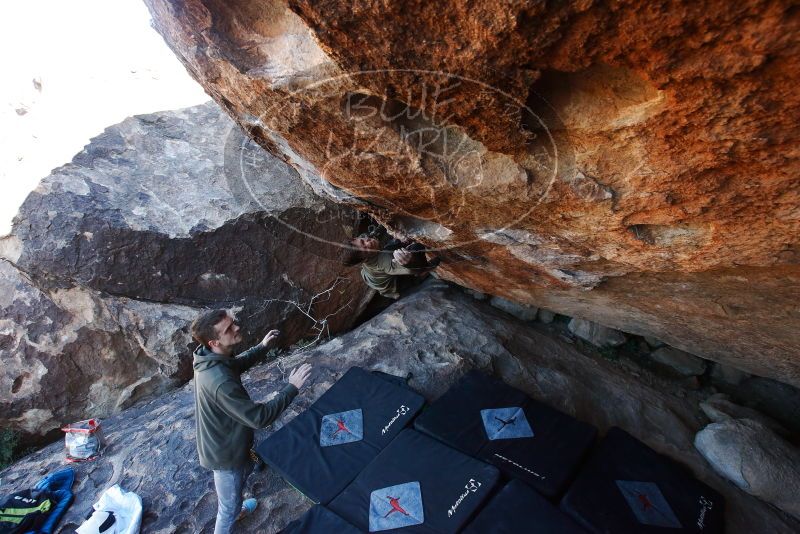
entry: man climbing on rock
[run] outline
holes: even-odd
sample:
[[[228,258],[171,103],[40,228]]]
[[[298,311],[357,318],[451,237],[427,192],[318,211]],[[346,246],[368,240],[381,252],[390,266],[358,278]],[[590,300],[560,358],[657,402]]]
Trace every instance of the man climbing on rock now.
[[[236,520],[253,512],[258,504],[254,498],[243,501],[242,493],[246,479],[252,469],[250,454],[254,430],[268,426],[287,408],[309,377],[312,366],[304,364],[293,370],[288,377],[288,384],[271,400],[265,403],[254,403],[242,385],[240,373],[267,357],[269,344],[280,335],[277,330],[270,331],[259,344],[234,357],[233,348],[242,341],[240,328],[225,310],[215,310],[202,314],[192,323],[192,335],[200,345],[194,353],[194,380],[197,448],[201,465],[213,471],[218,501],[218,508],[214,534],[229,534]]]
[[[402,240],[388,236],[383,228],[352,239],[344,244],[344,253],[342,259],[342,263],[349,266],[361,264],[361,276],[365,283],[385,297],[393,299],[398,299],[403,288],[399,276],[418,276],[426,273],[436,268],[439,263],[439,257],[429,261],[425,254],[423,245],[409,240]]]

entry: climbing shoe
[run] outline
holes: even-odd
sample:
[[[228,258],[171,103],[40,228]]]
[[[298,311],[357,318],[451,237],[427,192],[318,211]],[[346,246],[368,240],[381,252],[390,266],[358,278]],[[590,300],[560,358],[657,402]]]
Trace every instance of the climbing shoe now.
[[[258,503],[255,498],[249,498],[243,501],[242,508],[237,520],[240,520],[252,514],[256,510]]]

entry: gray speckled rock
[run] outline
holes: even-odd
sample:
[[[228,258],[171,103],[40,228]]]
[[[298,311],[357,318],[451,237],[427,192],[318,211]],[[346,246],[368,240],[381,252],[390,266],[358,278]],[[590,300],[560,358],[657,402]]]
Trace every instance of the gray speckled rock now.
[[[353,331],[309,351],[288,356],[284,362],[287,368],[308,360],[315,366],[309,386],[276,424],[276,428],[303,411],[353,364],[402,376],[411,375],[410,385],[431,400],[440,395],[470,367],[491,369],[509,383],[555,407],[605,429],[613,425],[621,426],[654,448],[688,465],[697,476],[725,494],[727,534],[778,533],[796,532],[800,524],[720,479],[691,445],[695,434],[703,425],[692,391],[683,398],[657,391],[609,361],[587,357],[562,340],[508,316],[448,285],[433,281]],[[138,492],[145,501],[144,533],[211,533],[216,506],[211,474],[198,466],[195,449],[191,385],[148,404],[130,409],[106,421],[109,446],[99,461],[77,466],[76,502],[63,523],[66,532],[80,522],[85,511],[104,488],[114,483]],[[268,469],[250,477],[247,490],[261,501],[256,513],[241,525],[244,532],[277,532],[312,504]],[[30,485],[42,475],[60,465],[64,450],[60,442],[32,455],[0,473],[4,488],[9,490]],[[284,382],[277,363],[251,369],[243,381],[255,399],[265,399]],[[260,440],[272,430],[257,433]]]
[[[294,170],[251,142],[213,102],[180,110],[133,117],[105,130],[68,164],[52,171],[27,198],[14,221],[12,234],[0,239],[0,257],[7,258],[0,270],[0,355],[4,363],[0,376],[0,422],[33,438],[74,420],[106,416],[136,401],[184,383],[190,377],[188,325],[203,307],[235,308],[244,320],[245,340],[253,342],[269,328],[281,328],[284,346],[313,335],[311,324],[295,307],[279,300],[304,301],[338,283],[336,289],[319,299],[312,313],[320,318],[346,306],[345,311],[331,316],[327,325],[333,333],[350,327],[371,296],[354,269],[347,270],[337,261],[338,243],[352,235],[356,212],[317,197],[298,179]]]
[[[624,344],[627,338],[623,332],[586,320],[578,318],[572,318],[568,325],[569,330],[574,334],[579,337],[598,347],[612,347]]]
[[[672,347],[665,346],[657,349],[649,355],[655,361],[670,368],[681,375],[690,376],[698,376],[704,374],[706,367],[706,361],[701,358]]]
[[[756,421],[748,419],[732,419],[725,421],[711,424],[698,433],[695,439],[695,446],[718,473],[746,492],[752,494],[800,519],[800,450],[778,436],[767,427]]]
[[[163,393],[183,383],[192,376],[187,347],[189,343],[188,324],[198,312],[191,307],[135,301],[120,297],[103,297],[94,291],[79,287],[48,289],[41,289],[32,284],[30,278],[6,261],[0,260],[0,357],[3,365],[0,374],[0,425],[17,431],[28,437],[47,434],[64,424],[90,416],[105,417],[142,398]]]
[[[220,305],[243,306],[246,315],[257,312],[260,326],[273,325],[296,313],[289,307],[274,304],[263,310],[263,301],[273,298],[301,298],[327,289],[340,275],[348,279],[348,292],[335,292],[319,311],[336,309],[352,297],[356,306],[368,293],[354,271],[343,268],[338,261],[339,243],[352,236],[355,211],[315,196],[290,167],[249,140],[222,110],[212,103],[184,109],[133,117],[105,130],[68,164],[52,171],[26,199],[14,221],[12,233],[2,248],[2,255],[33,276],[39,285],[64,286],[80,285],[114,295],[150,301],[200,306]],[[291,343],[305,333],[306,323],[293,332],[289,323],[284,326],[284,342]],[[352,313],[332,318],[333,329],[349,326]]]

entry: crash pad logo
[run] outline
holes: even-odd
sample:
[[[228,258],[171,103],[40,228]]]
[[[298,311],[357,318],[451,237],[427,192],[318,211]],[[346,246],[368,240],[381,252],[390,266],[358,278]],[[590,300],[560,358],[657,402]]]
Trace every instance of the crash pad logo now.
[[[639,522],[645,525],[668,528],[682,528],[681,524],[658,487],[655,483],[649,482],[615,480],[616,484]]]
[[[369,523],[369,531],[374,532],[416,525],[424,523],[424,517],[420,483],[415,481],[384,488],[373,491],[370,496]]]
[[[381,434],[384,436],[396,420],[410,412],[410,408],[404,405],[401,405],[396,411],[396,413],[382,429]]]
[[[361,409],[346,411],[327,415],[322,418],[320,434],[320,445],[324,447],[344,444],[359,441],[363,439],[363,415]]]
[[[470,478],[468,482],[464,485],[465,491],[460,494],[458,498],[453,505],[449,508],[447,513],[448,517],[453,517],[461,503],[472,493],[476,493],[481,486],[481,482],[474,479]]]
[[[481,410],[481,415],[487,435],[490,440],[526,438],[534,437],[534,434],[525,416],[523,409],[519,407],[506,407],[508,408],[487,409]]]

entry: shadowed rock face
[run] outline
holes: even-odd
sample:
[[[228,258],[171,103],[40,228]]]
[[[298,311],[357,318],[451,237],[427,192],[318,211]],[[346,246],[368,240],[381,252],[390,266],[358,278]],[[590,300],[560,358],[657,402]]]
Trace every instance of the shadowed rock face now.
[[[798,337],[800,288],[798,195],[797,116],[800,100],[793,81],[798,70],[800,18],[789,1],[728,3],[715,0],[693,3],[628,1],[611,7],[598,3],[396,3],[346,5],[329,2],[258,0],[230,3],[213,0],[147,0],[156,27],[189,71],[255,141],[289,161],[312,187],[343,202],[351,202],[431,246],[445,248],[442,276],[475,289],[638,334],[654,336],[690,353],[799,385]]]
[[[44,179],[24,203],[14,221],[12,236],[19,248],[11,259],[22,269],[53,284],[77,284],[112,294],[145,300],[196,305],[226,303],[253,307],[265,299],[309,296],[327,288],[342,272],[337,262],[338,244],[350,235],[356,212],[317,198],[297,177],[295,171],[248,140],[217,106],[211,103],[178,111],[134,117],[104,131],[68,164]],[[364,294],[352,288],[356,302]]]
[[[273,428],[258,433],[259,440],[304,410],[353,365],[403,376],[411,374],[410,385],[430,400],[437,398],[471,367],[491,370],[510,384],[555,407],[598,426],[603,432],[613,425],[621,426],[654,448],[689,466],[696,476],[726,495],[726,533],[741,534],[756,532],[788,533],[798,531],[799,523],[716,476],[692,445],[694,435],[705,423],[697,407],[695,391],[666,392],[663,383],[656,388],[646,384],[653,378],[637,378],[611,361],[587,357],[552,333],[515,319],[440,282],[435,281],[354,330],[312,350],[288,356],[283,363],[288,368],[307,360],[315,366],[310,383]],[[86,510],[104,489],[116,483],[143,496],[145,511],[142,531],[158,533],[177,532],[212,533],[216,506],[211,472],[200,468],[195,453],[192,391],[190,385],[154,401],[128,410],[105,422],[108,446],[99,460],[76,466],[76,500],[62,524],[66,531],[81,523]],[[259,508],[241,525],[244,532],[276,532],[308,508],[311,503],[269,469],[250,477],[247,490],[260,500]],[[57,443],[28,457],[0,473],[4,486],[10,490],[31,485],[42,475],[61,465],[64,447]],[[276,363],[251,369],[243,382],[255,400],[265,400],[285,382]]]
[[[311,321],[285,300],[303,302],[336,284],[335,289],[321,296],[310,313],[318,319],[342,309],[326,323],[332,333],[350,327],[371,294],[354,272],[343,269],[336,258],[340,241],[352,235],[356,212],[318,197],[298,179],[294,170],[249,140],[214,103],[186,109],[133,117],[104,131],[68,164],[53,171],[26,200],[15,219],[12,234],[0,240],[0,294],[0,354],[4,366],[0,378],[0,422],[29,435],[43,435],[65,423],[89,417],[104,417],[148,396],[162,393],[191,378],[189,323],[206,307],[234,308],[245,332],[245,343],[256,343],[269,328],[282,329],[281,345],[289,345],[304,337],[315,337]]]

